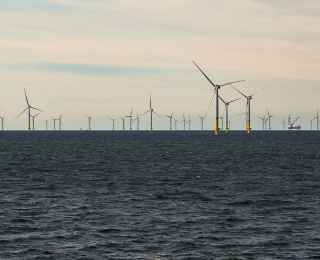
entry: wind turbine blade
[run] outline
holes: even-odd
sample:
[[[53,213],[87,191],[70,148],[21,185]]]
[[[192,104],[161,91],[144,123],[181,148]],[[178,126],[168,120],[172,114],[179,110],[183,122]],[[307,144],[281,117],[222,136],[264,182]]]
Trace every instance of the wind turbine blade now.
[[[140,115],[140,117],[149,112],[151,111],[149,110],[144,113]]]
[[[170,118],[170,116],[166,115],[165,116]]]
[[[231,82],[220,85],[221,86],[229,85],[235,83],[244,81],[246,80],[240,80],[232,82]]]
[[[16,119],[28,109],[28,107],[24,110],[22,110],[24,111],[15,118]]]
[[[227,103],[231,103],[240,99],[242,98],[238,98],[238,99],[233,100]]]
[[[88,118],[90,117],[84,113]]]
[[[215,85],[207,76],[200,68],[194,61],[193,62],[200,71],[207,79],[215,88]]]
[[[151,92],[150,94],[150,110],[151,108]]]
[[[41,113],[40,111],[39,113],[38,113],[34,116],[32,117],[35,117]]]
[[[246,112],[239,114],[235,115],[235,116],[239,116],[245,114],[247,114],[247,112]]]
[[[25,95],[27,104],[29,107],[29,104],[27,96],[25,89],[24,87],[24,89]]]
[[[161,118],[153,109],[152,112],[156,114],[159,118]]]
[[[247,98],[249,98],[237,89],[231,85],[231,87],[232,87],[238,92],[245,97]]]
[[[209,102],[209,106],[204,117],[206,117],[211,106],[214,96],[216,92],[216,89],[214,89],[211,99],[210,104]]]
[[[132,109],[130,115],[131,116],[132,116],[133,108]]]
[[[32,107],[29,108],[31,108],[41,112],[44,112],[42,110]]]
[[[63,113],[64,112],[62,112],[60,116],[60,121]]]
[[[226,102],[222,99],[220,95],[218,96],[223,103],[226,104]]]
[[[171,115],[171,118],[174,112],[175,111],[173,111]]]

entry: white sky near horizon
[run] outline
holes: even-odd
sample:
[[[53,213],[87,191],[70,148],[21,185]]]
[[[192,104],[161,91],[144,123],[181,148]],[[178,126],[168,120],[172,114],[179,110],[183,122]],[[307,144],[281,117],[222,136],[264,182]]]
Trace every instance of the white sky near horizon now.
[[[257,117],[265,115],[267,107],[274,117],[272,121],[272,129],[282,129],[281,121],[283,117],[287,120],[289,113],[293,118],[300,117],[297,122],[305,129],[310,129],[309,118],[314,118],[319,107],[320,87],[320,2],[316,0],[245,0],[241,1],[229,0],[160,0],[116,0],[37,0],[15,1],[3,0],[0,5],[0,116],[5,118],[5,129],[27,129],[27,114],[15,119],[26,107],[23,89],[25,88],[31,105],[44,111],[36,117],[36,129],[45,129],[45,119],[49,120],[49,128],[54,127],[51,117],[56,118],[63,112],[63,129],[87,129],[88,121],[84,113],[92,117],[92,130],[112,129],[112,122],[108,117],[116,118],[115,129],[122,129],[120,117],[128,115],[133,107],[133,115],[149,110],[149,95],[152,94],[152,107],[162,118],[154,117],[154,129],[169,129],[169,119],[164,116],[173,113],[176,119],[182,120],[182,115],[191,117],[193,129],[200,129],[200,120],[197,114],[204,115],[208,108],[212,93],[212,86],[193,64],[193,59],[216,85],[242,79],[246,80],[233,85],[245,94],[254,94],[251,104],[251,124],[253,129],[261,129],[261,120]],[[242,98],[230,105],[231,129],[245,129],[244,116],[234,116],[246,111],[246,100]],[[220,96],[227,101],[242,97],[228,85],[220,89]],[[214,129],[215,105],[213,101],[205,122],[205,130]],[[141,119],[140,129],[149,129],[149,116],[145,115]],[[220,102],[220,114],[224,108]],[[183,129],[179,121],[178,129]]]

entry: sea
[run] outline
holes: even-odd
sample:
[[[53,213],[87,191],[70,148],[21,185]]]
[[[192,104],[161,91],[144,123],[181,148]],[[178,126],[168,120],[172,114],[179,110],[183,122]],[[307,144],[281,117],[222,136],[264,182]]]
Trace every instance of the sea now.
[[[320,259],[320,131],[252,131],[250,135],[243,131],[222,132],[216,137],[212,131],[187,131],[58,131],[0,131],[0,259]]]

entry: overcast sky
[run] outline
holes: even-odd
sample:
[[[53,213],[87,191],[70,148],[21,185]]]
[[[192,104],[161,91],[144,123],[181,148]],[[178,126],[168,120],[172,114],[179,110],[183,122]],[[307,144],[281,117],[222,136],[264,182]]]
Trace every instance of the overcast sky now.
[[[27,129],[27,114],[15,119],[26,107],[23,89],[25,88],[31,105],[44,111],[36,119],[36,129],[45,129],[45,119],[50,119],[48,127],[53,128],[52,117],[56,118],[63,112],[63,129],[87,129],[87,119],[84,113],[92,117],[92,129],[111,129],[113,123],[108,117],[116,118],[115,127],[121,129],[120,117],[128,115],[133,107],[133,115],[149,110],[149,95],[152,94],[152,107],[162,118],[154,117],[154,129],[169,129],[169,119],[164,115],[174,113],[174,118],[181,120],[183,113],[193,121],[192,129],[200,129],[200,120],[197,116],[206,114],[212,94],[212,87],[191,61],[196,62],[215,84],[244,79],[246,81],[233,85],[246,94],[256,93],[251,102],[253,129],[261,129],[261,120],[257,117],[265,115],[267,107],[274,117],[272,121],[272,129],[282,129],[281,121],[290,114],[294,118],[300,116],[298,121],[304,129],[310,129],[308,118],[314,118],[320,102],[320,6],[319,0],[241,0],[177,0],[173,1],[161,0],[116,0],[26,0],[22,1],[2,0],[0,6],[0,115],[4,117],[6,129]],[[245,129],[243,116],[234,116],[246,110],[246,100],[242,98],[230,105],[231,129]],[[221,87],[220,94],[226,101],[242,97],[229,86]],[[212,104],[205,122],[205,129],[213,129],[215,110]],[[141,117],[141,129],[149,128],[149,116]],[[224,107],[220,104],[221,113]]]

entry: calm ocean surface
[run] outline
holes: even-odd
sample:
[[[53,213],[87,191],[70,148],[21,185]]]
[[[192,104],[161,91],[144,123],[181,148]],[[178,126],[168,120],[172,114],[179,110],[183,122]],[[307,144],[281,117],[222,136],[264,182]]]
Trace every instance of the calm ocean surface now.
[[[320,259],[320,131],[253,131],[250,136],[243,131],[223,132],[217,137],[210,131],[90,131],[37,131],[29,133],[22,131],[1,131],[0,136],[0,259],[304,259]]]

